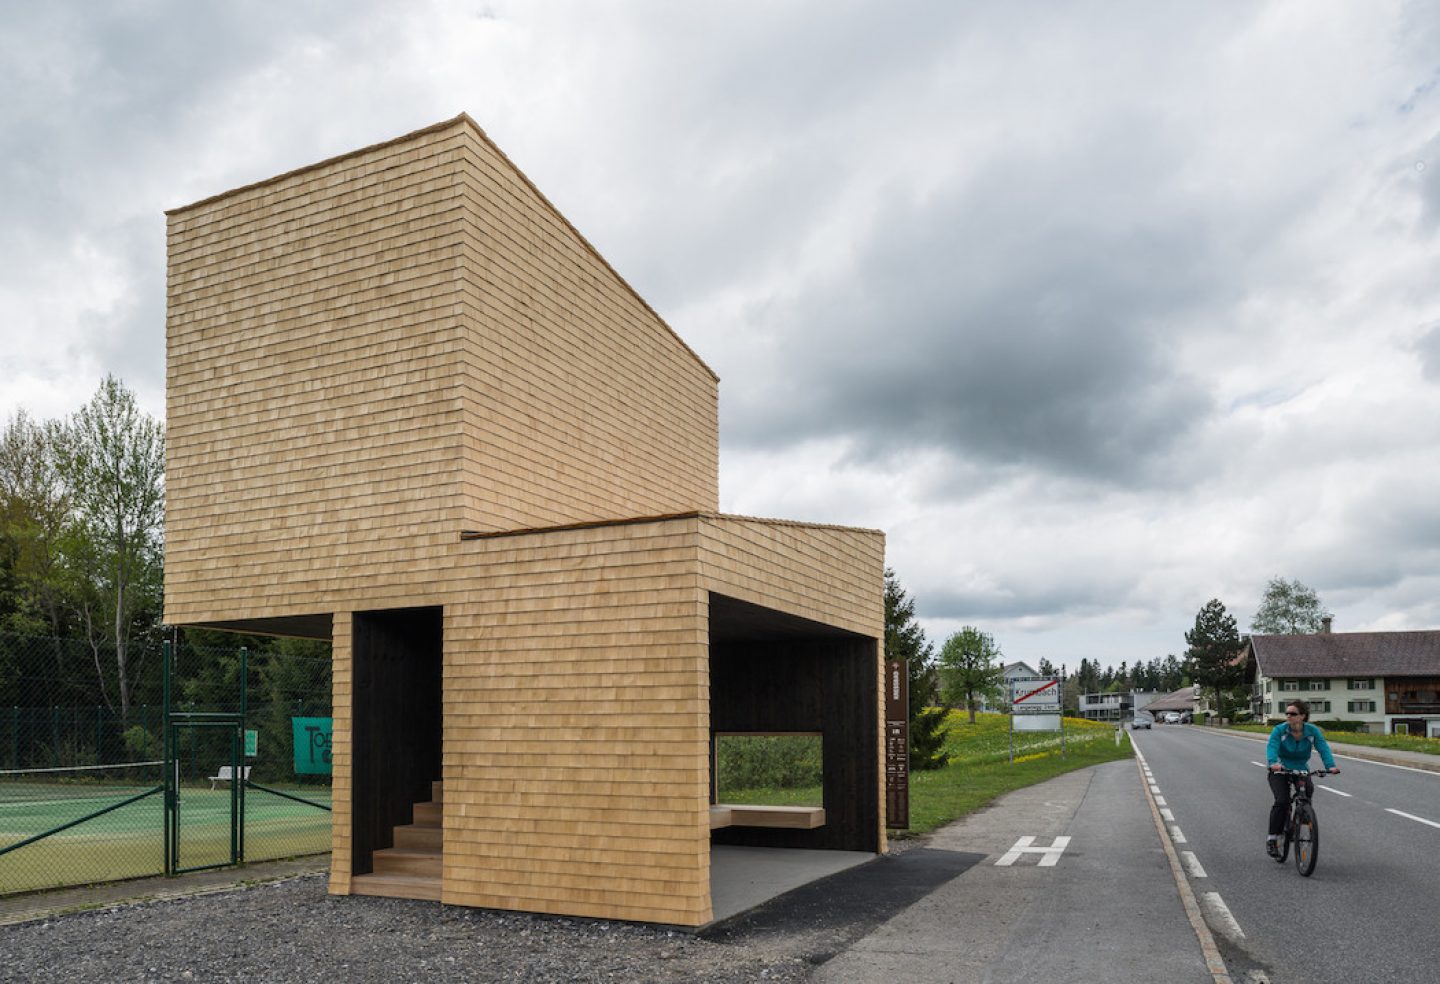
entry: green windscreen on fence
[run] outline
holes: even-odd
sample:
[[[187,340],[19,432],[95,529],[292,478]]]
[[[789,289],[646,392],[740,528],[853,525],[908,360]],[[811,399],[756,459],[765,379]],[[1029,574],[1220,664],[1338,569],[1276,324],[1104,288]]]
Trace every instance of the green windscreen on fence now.
[[[0,668],[19,668],[0,678],[0,895],[164,873],[166,839],[164,662],[159,645],[129,654],[132,666],[140,665],[125,702],[100,671],[114,655],[87,643],[0,634]],[[197,641],[183,634],[171,660],[171,720],[192,721],[219,714],[243,723],[235,744],[243,761],[243,861],[256,861],[327,852],[330,846],[330,774],[297,769],[297,754],[315,755],[314,747],[296,748],[294,722],[330,720],[330,647],[319,643],[246,638],[244,648],[219,633],[196,633]],[[209,727],[175,728],[175,807],[179,815],[180,850],[191,860],[228,864],[231,854],[231,730]],[[192,866],[183,855],[179,867]]]

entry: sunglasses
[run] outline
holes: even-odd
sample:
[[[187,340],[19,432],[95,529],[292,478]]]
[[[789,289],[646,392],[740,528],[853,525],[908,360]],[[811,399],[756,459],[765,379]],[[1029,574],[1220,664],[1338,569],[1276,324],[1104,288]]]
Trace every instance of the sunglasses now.
[[[1301,712],[1295,711],[1287,711],[1285,716],[1302,716]]]

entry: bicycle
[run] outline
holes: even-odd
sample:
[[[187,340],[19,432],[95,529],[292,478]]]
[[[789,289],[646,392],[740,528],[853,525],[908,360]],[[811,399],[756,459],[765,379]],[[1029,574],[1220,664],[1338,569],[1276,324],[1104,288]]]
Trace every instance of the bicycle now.
[[[1318,859],[1319,840],[1317,819],[1306,781],[1308,777],[1330,775],[1329,769],[1311,770],[1279,770],[1279,774],[1285,776],[1292,786],[1290,809],[1287,813],[1283,832],[1275,858],[1278,864],[1286,862],[1293,840],[1295,847],[1295,863],[1300,875],[1308,877],[1313,873]]]

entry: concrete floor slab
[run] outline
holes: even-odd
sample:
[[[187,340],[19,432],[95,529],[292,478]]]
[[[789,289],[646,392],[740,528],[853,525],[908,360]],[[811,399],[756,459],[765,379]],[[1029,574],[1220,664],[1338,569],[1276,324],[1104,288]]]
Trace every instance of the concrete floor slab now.
[[[714,923],[725,920],[806,884],[875,859],[878,855],[866,852],[747,847],[715,844],[711,849],[711,898]]]

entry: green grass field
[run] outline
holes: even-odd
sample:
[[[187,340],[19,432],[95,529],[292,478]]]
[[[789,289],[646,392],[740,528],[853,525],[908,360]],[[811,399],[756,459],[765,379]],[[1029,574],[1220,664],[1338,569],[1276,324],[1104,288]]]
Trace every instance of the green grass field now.
[[[1333,744],[1349,744],[1380,748],[1410,751],[1433,755],[1440,755],[1440,738],[1385,734],[1381,735],[1373,734],[1336,731],[1326,731],[1326,739]],[[1231,726],[1235,730],[1268,735],[1274,726],[1251,724],[1240,724]],[[1323,724],[1319,725],[1324,730]]]
[[[1010,762],[1011,739],[1008,715],[979,713],[973,726],[964,712],[952,711],[946,716],[946,751],[951,755],[950,765],[939,771],[912,771],[910,778],[911,827],[893,835],[902,837],[923,834],[985,805],[999,795],[1079,768],[1132,756],[1131,745],[1123,735],[1117,746],[1114,725],[1065,717],[1065,749],[1062,757],[1059,733],[1015,733],[1015,762]],[[767,805],[822,805],[822,791],[819,785],[795,788],[751,788],[723,791],[722,802]]]
[[[923,834],[978,809],[1004,793],[1044,781],[1067,772],[1132,756],[1132,747],[1123,734],[1117,746],[1115,725],[1065,717],[1065,749],[1062,757],[1059,734],[1039,732],[1015,734],[1015,762],[1010,762],[1009,717],[1002,714],[977,714],[973,726],[964,712],[952,711],[947,715],[945,751],[952,757],[944,769],[910,772],[910,828],[891,835],[902,837]]]
[[[159,793],[0,856],[0,895],[64,886],[96,883],[163,873],[164,845],[163,797]],[[330,812],[251,789],[246,796],[245,857],[254,861],[329,851],[330,844]],[[0,850],[126,799],[135,789],[109,790],[102,788],[21,788],[0,786]],[[180,791],[179,865],[186,867],[228,862],[230,855],[230,791],[199,786]],[[330,796],[328,788],[312,787],[285,791],[328,807]]]

